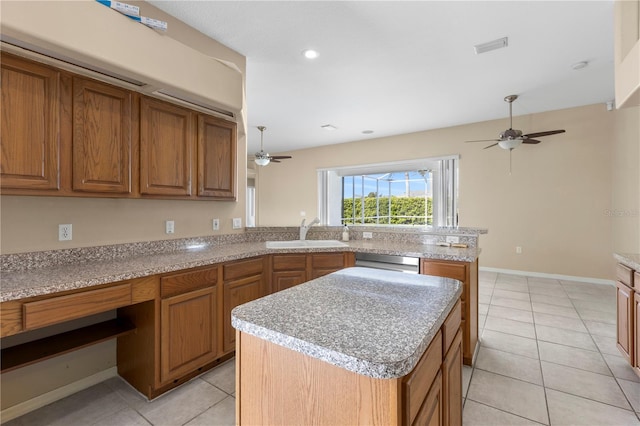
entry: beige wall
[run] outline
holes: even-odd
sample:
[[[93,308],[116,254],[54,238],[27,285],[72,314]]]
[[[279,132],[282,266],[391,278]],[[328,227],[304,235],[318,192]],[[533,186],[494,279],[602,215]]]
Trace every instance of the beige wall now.
[[[509,176],[509,152],[496,147],[484,151],[482,143],[466,144],[462,141],[492,137],[508,126],[506,119],[292,152],[294,159],[259,169],[259,225],[293,225],[299,223],[299,211],[304,209],[309,217],[317,214],[317,168],[420,158],[460,153],[459,217],[461,226],[487,227],[490,233],[479,238],[482,251],[480,266],[545,273],[607,279],[612,277],[612,220],[605,212],[611,209],[613,132],[618,111],[608,112],[604,104],[589,106],[518,117],[514,117],[514,127],[528,131],[567,129],[566,134],[542,138],[542,144],[522,146],[513,151],[513,173]],[[625,145],[633,144],[634,128],[630,128],[624,133]],[[523,254],[515,254],[515,246],[523,247]],[[618,124],[629,127],[633,119]]]
[[[75,199],[69,198],[1,196],[0,250],[1,254],[140,241],[208,235],[214,234],[211,222],[213,218],[220,218],[221,229],[215,233],[231,233],[231,219],[237,216],[245,220],[246,180],[246,114],[244,108],[238,119],[237,177],[238,181],[238,202],[99,199]],[[207,55],[232,62],[245,74],[246,58],[145,2],[133,2],[141,7],[141,15],[154,17],[168,22],[168,36]],[[62,223],[73,223],[73,241],[57,242],[57,226]],[[167,235],[164,231],[164,220],[175,220],[175,234]],[[12,4],[13,10],[21,6],[17,2]],[[118,13],[109,10],[105,9],[105,13]],[[89,44],[91,37],[86,37]]]
[[[612,238],[614,251],[625,253],[640,253],[640,106],[616,111],[614,135],[612,149],[612,181],[613,185],[610,218],[613,233]]]

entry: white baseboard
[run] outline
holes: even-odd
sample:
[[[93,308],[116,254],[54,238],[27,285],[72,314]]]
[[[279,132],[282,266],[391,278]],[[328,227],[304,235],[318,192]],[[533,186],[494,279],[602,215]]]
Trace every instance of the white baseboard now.
[[[537,272],[515,270],[487,267],[479,267],[479,271],[494,272],[515,275],[527,276],[551,279],[582,282],[601,285],[608,285],[615,286],[615,282],[612,280],[575,276],[556,274],[543,273]]]
[[[31,399],[7,408],[0,412],[0,418],[2,423],[4,423],[28,413],[42,407],[59,400],[111,378],[117,376],[117,368],[115,366],[48,392]]]

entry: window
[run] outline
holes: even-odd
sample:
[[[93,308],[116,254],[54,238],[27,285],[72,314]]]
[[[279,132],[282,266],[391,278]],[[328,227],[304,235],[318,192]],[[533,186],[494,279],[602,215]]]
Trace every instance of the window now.
[[[361,175],[342,176],[342,193],[341,224],[345,225],[362,224],[406,225],[433,225],[432,197],[433,193],[432,170],[418,170]]]
[[[457,226],[457,184],[458,156],[445,157],[318,170],[319,217],[324,225],[380,225]]]

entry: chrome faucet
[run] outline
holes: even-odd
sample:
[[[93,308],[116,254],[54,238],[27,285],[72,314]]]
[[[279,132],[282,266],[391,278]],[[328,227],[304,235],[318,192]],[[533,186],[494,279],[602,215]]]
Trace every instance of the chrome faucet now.
[[[301,223],[299,236],[300,236],[299,240],[303,241],[306,239],[306,235],[310,227],[314,225],[315,224],[319,224],[320,220],[316,217],[309,225],[305,225],[305,220],[307,219],[303,219]]]

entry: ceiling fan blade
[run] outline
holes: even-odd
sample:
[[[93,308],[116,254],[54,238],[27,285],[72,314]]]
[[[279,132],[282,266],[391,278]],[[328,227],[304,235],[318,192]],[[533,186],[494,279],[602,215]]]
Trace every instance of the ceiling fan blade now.
[[[270,162],[275,163],[281,163],[281,161],[273,158],[274,157],[271,157]]]
[[[485,147],[484,149],[487,149],[492,147],[498,145],[498,142],[497,142],[493,144]]]
[[[498,142],[501,140],[499,139],[489,139],[485,140],[479,140],[465,141],[465,143],[485,142]]]
[[[293,157],[291,156],[272,156],[270,157],[273,161],[273,159],[290,159]]]
[[[531,139],[524,139],[522,143],[525,144],[537,144],[541,142],[539,140]]]
[[[566,130],[551,130],[553,131],[548,131],[532,133],[524,135],[527,138],[533,138],[551,135],[557,134],[566,132],[564,131]]]

